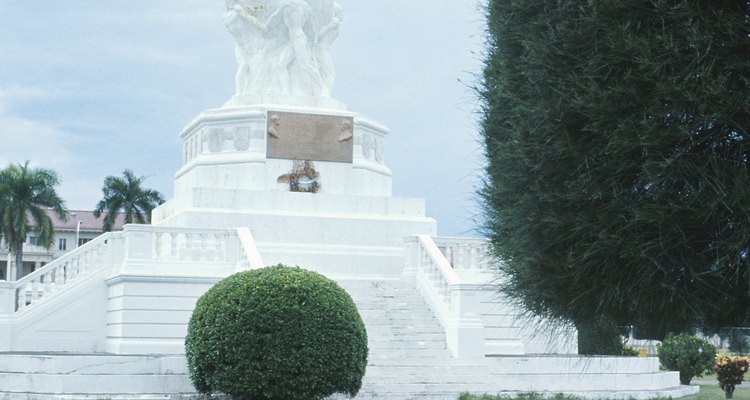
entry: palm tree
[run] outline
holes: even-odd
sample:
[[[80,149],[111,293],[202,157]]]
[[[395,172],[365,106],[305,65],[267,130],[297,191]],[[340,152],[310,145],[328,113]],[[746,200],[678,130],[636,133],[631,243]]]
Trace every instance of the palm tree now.
[[[15,254],[16,274],[16,279],[23,278],[23,245],[30,229],[33,225],[37,238],[37,244],[48,248],[52,246],[54,238],[54,230],[52,221],[46,211],[50,209],[64,222],[67,218],[64,203],[55,190],[55,186],[60,183],[57,173],[51,170],[39,168],[29,168],[28,160],[25,164],[11,165],[0,171],[0,221],[1,227],[0,232],[5,238],[11,252]]]
[[[151,211],[159,205],[163,204],[165,200],[163,195],[158,191],[141,187],[141,183],[147,178],[143,177],[136,177],[131,170],[127,169],[123,171],[123,177],[107,176],[102,187],[103,199],[98,202],[93,213],[96,218],[100,217],[102,213],[106,214],[103,221],[103,229],[110,232],[119,213],[124,213],[124,223],[149,223]]]

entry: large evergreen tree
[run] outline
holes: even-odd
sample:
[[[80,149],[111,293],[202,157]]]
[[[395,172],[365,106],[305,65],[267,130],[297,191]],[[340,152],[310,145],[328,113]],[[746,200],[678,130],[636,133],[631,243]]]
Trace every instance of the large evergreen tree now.
[[[113,227],[118,214],[124,213],[124,223],[145,223],[150,222],[151,211],[159,205],[163,204],[165,200],[161,192],[141,186],[146,177],[136,177],[131,170],[125,169],[122,177],[106,176],[102,189],[103,197],[97,204],[93,214],[98,219],[104,212],[103,227],[104,231],[111,231]]]
[[[63,222],[67,217],[63,201],[54,190],[60,181],[56,173],[51,170],[40,168],[29,168],[29,162],[22,165],[11,165],[0,171],[0,231],[9,246],[9,250],[14,254],[16,267],[16,279],[21,279],[23,275],[23,245],[32,229],[37,238],[37,244],[48,248],[52,246],[54,238],[54,228],[51,219],[46,211],[50,208]]]
[[[484,99],[483,134],[487,160],[486,184],[481,192],[486,210],[485,227],[507,280],[503,290],[528,310],[539,315],[575,323],[582,337],[614,338],[616,326],[633,326],[642,337],[661,338],[666,332],[747,324],[750,307],[750,181],[748,168],[750,149],[750,2],[746,0],[699,1],[695,0],[488,0],[488,50],[481,93]]]

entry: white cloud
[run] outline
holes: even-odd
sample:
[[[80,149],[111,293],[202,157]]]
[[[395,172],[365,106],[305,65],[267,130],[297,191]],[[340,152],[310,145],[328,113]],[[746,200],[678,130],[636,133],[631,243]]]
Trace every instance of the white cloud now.
[[[17,87],[0,90],[0,167],[4,167],[10,164],[19,164],[29,161],[31,166],[51,169],[57,172],[64,183],[58,188],[58,193],[70,204],[87,204],[92,201],[88,198],[95,194],[78,191],[83,187],[92,187],[92,184],[80,170],[81,164],[75,154],[75,148],[81,145],[80,141],[73,135],[52,125],[45,123],[28,119],[8,111],[8,98],[14,98],[43,97],[44,91],[37,88],[23,88]],[[65,178],[72,178],[68,183]]]

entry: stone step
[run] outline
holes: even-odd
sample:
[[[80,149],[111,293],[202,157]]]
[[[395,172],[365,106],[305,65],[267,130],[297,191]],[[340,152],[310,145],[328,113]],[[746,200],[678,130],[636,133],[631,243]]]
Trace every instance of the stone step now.
[[[443,348],[436,349],[418,348],[403,349],[399,348],[395,349],[383,348],[372,348],[371,346],[369,353],[368,360],[373,360],[377,359],[384,360],[410,360],[410,362],[414,360],[428,359],[433,360],[446,360],[446,362],[454,360],[447,349]]]
[[[593,371],[609,373],[655,373],[660,371],[658,357],[585,357],[572,355],[551,357],[539,356],[534,357],[524,356],[510,356],[490,357],[486,358],[492,374],[533,373],[557,373],[561,371],[584,374]]]
[[[643,374],[624,373],[618,374],[596,373],[571,374],[561,373],[546,373],[532,374],[526,373],[491,375],[490,381],[496,388],[508,390],[533,391],[588,391],[605,390],[624,391],[636,388],[643,390],[657,390],[669,387],[679,381],[676,373],[667,372]]]
[[[414,309],[410,310],[398,311],[384,310],[381,309],[377,310],[368,310],[360,311],[360,315],[365,322],[374,320],[395,321],[417,321],[427,324],[439,323],[436,317],[433,315],[431,311],[427,310]]]
[[[396,311],[404,311],[417,309],[426,311],[430,311],[427,307],[419,303],[401,302],[377,302],[369,301],[367,302],[357,302],[355,303],[359,311],[361,312],[369,310],[383,310],[395,312]]]
[[[54,354],[0,353],[0,371],[7,373],[35,373],[42,374],[113,375],[132,374],[141,375],[145,374],[178,375],[187,373],[187,365],[184,356],[156,356],[89,354]]]
[[[399,350],[422,349],[430,349],[432,350],[445,349],[446,345],[444,341],[427,341],[413,342],[391,341],[377,341],[375,342],[369,342],[368,347],[372,350],[380,350],[384,349],[389,350]]]
[[[190,381],[186,375],[126,374],[109,375],[95,374],[84,375],[70,374],[36,374],[0,373],[0,382],[2,382],[2,390],[6,392],[69,393],[88,393],[93,394],[112,393],[127,394],[150,393],[191,393],[195,391]]]
[[[387,375],[366,375],[363,380],[363,384],[371,383],[376,384],[387,382],[392,385],[405,384],[431,384],[435,385],[452,384],[481,385],[487,383],[487,375],[478,374],[468,375],[455,375],[448,373],[443,374],[411,374],[397,375],[393,374]]]
[[[71,394],[65,395],[31,392],[17,393],[0,391],[0,400],[177,400],[176,396],[157,394],[138,394],[128,395],[108,393],[92,395],[90,394]],[[200,397],[196,396],[180,396],[180,400],[184,400],[193,399],[197,400],[206,397]]]
[[[363,387],[354,400],[421,400],[425,399],[434,400],[455,400],[463,393],[467,392],[477,396],[488,394],[497,395],[512,398],[525,393],[518,391],[510,391],[490,390],[482,391],[476,388],[465,390],[455,387],[442,388],[433,385],[430,392],[411,392],[409,388],[405,388],[401,385],[395,385],[390,389],[386,386],[375,387],[371,385]],[[677,398],[696,394],[700,391],[698,386],[678,386],[655,391],[647,390],[601,391],[548,392],[542,391],[536,392],[544,397],[552,398],[559,393],[565,395],[571,395],[588,399],[604,399],[602,398],[629,400],[645,400],[655,398]],[[342,397],[335,400],[343,400],[346,398]],[[418,388],[424,389],[423,385]]]
[[[372,368],[429,368],[436,369],[448,367],[454,368],[487,369],[486,365],[483,365],[481,360],[465,360],[455,359],[446,354],[448,350],[443,350],[438,356],[422,351],[418,351],[421,353],[428,353],[424,356],[400,357],[394,352],[392,357],[379,357],[378,354],[369,354],[367,367],[368,371]]]
[[[376,324],[367,326],[367,331],[368,337],[372,337],[386,335],[411,335],[412,337],[415,335],[429,334],[434,335],[444,335],[443,329],[438,325],[417,324],[401,325],[388,324],[382,323],[384,324]]]

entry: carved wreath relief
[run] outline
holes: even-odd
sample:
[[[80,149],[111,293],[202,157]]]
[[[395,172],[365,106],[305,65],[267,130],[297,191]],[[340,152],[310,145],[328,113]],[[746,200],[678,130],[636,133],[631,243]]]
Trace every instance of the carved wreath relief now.
[[[236,127],[234,131],[234,146],[235,150],[240,151],[244,151],[249,148],[250,140],[249,136],[250,136],[250,127]]]
[[[384,154],[383,139],[372,134],[368,134],[363,137],[362,150],[362,154],[365,159],[379,163],[382,163]]]

